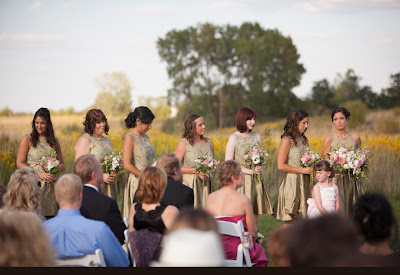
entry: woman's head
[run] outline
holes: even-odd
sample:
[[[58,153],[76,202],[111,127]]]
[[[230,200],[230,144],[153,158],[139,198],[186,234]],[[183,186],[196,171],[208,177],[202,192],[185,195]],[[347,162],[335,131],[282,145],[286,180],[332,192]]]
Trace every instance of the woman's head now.
[[[47,141],[51,147],[55,148],[56,144],[56,141],[54,135],[54,131],[51,119],[49,110],[46,108],[41,108],[36,111],[36,112],[33,118],[32,123],[32,131],[30,135],[31,136],[31,140],[33,147],[36,147],[40,136],[45,136]]]
[[[334,116],[336,113],[340,113],[344,115],[346,119],[350,119],[350,115],[351,115],[349,111],[346,108],[342,107],[337,107],[332,110],[331,117],[332,121],[334,121]]]
[[[143,127],[147,126],[148,127],[151,125],[155,117],[155,116],[149,108],[145,106],[141,106],[136,108],[133,112],[130,112],[125,120],[125,124],[128,129],[137,127],[140,123],[140,125],[145,124]]]
[[[286,124],[285,124],[284,128],[284,132],[281,138],[285,136],[292,138],[295,144],[297,144],[296,139],[297,138],[301,136],[304,136],[304,134],[308,127],[308,124],[309,116],[307,112],[301,109],[298,109],[293,111],[288,115]]]
[[[376,243],[387,240],[388,240],[394,226],[397,232],[397,222],[393,213],[392,207],[388,200],[383,195],[376,193],[366,193],[357,200],[354,205],[354,210],[353,219],[359,230],[367,242],[372,243]]]
[[[233,160],[227,160],[222,163],[219,167],[219,172],[218,177],[222,187],[227,185],[234,184],[239,188],[242,184],[243,176],[240,165],[237,161]]]
[[[198,114],[194,113],[188,115],[185,120],[184,123],[184,127],[182,137],[187,139],[192,146],[194,143],[195,136],[200,136],[201,139],[204,139],[203,136],[205,132],[205,126],[203,117]]]
[[[85,120],[83,123],[85,132],[89,134],[90,135],[96,134],[100,134],[100,135],[104,132],[108,135],[109,127],[106,116],[104,114],[100,109],[92,109],[87,112]]]
[[[144,169],[140,174],[138,181],[138,185],[137,196],[139,202],[148,204],[160,202],[164,194],[165,189],[167,184],[167,176],[165,172],[159,168],[154,166],[149,166]]]
[[[319,182],[325,181],[328,178],[332,178],[334,175],[333,168],[327,160],[321,160],[316,163],[314,168],[315,168],[316,177]]]
[[[170,232],[180,229],[185,229],[189,228],[204,231],[208,231],[212,230],[218,233],[218,229],[216,221],[214,217],[203,209],[184,208],[175,219],[169,231]]]
[[[37,211],[39,205],[39,201],[40,191],[38,185],[40,175],[37,171],[31,168],[27,167],[23,167],[18,169],[11,175],[10,180],[8,184],[7,193],[5,197],[5,202],[6,204],[5,209],[12,211],[12,210],[19,211],[29,211],[33,212]]]
[[[235,118],[235,122],[237,130],[241,133],[245,132],[248,130],[251,132],[254,126],[255,122],[256,115],[253,109],[247,107],[243,107],[238,111]]]

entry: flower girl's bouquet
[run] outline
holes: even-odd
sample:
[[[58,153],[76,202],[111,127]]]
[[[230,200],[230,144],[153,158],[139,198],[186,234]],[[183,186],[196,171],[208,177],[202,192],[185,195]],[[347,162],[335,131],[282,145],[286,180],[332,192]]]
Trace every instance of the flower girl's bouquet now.
[[[105,155],[102,160],[101,162],[103,170],[103,172],[107,174],[111,174],[111,172],[118,172],[123,170],[122,154],[123,153],[114,151],[109,155]]]
[[[202,172],[208,176],[210,176],[212,172],[216,170],[219,164],[219,162],[213,158],[211,154],[208,152],[200,156],[196,159],[194,161],[196,165],[196,171],[201,172]],[[205,181],[203,178],[203,185],[205,185]]]
[[[53,151],[53,152],[49,154],[42,157],[39,164],[41,168],[42,168],[44,172],[49,173],[55,175],[59,175],[61,172],[58,168],[60,164],[60,162],[57,158],[57,155],[55,151]],[[48,186],[51,184],[46,182],[46,186],[47,184]]]
[[[246,160],[246,165],[251,169],[252,169],[256,166],[261,166],[265,164],[267,160],[268,155],[269,155],[265,149],[264,151],[262,145],[261,147],[258,143],[254,146],[249,148],[244,156],[245,162]],[[261,174],[257,174],[257,180],[260,181],[261,179]]]
[[[310,179],[311,183],[313,182],[314,168],[314,164],[319,161],[323,159],[322,158],[315,150],[311,150],[308,146],[306,151],[301,158],[301,163],[303,167],[311,167],[312,169],[312,171]]]
[[[355,150],[350,150],[341,146],[338,150],[327,153],[329,160],[330,164],[335,166],[338,171],[346,172],[353,176],[354,180],[361,180],[362,178],[367,179],[367,177],[365,174],[366,169],[368,166],[369,160],[372,155],[370,151],[366,149],[366,146],[362,146]]]

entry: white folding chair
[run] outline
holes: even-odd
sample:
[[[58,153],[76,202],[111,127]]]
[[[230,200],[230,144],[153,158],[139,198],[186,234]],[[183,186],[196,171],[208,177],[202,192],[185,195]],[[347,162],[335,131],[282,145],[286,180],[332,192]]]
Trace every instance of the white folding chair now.
[[[248,250],[249,249],[245,247],[240,243],[237,248],[237,255],[236,260],[230,260],[226,259],[223,264],[228,267],[253,267],[251,266],[255,264],[251,262],[250,255]],[[234,236],[239,238],[241,237],[244,230],[243,222],[241,221],[236,222],[238,223],[229,222],[218,220],[217,219],[218,230],[220,234]],[[245,260],[245,265],[243,262],[243,255]]]
[[[125,231],[124,229],[125,243],[128,249],[129,255],[130,258],[132,262],[132,266],[135,267],[136,267],[135,261],[131,248],[129,240],[129,234],[130,230],[128,229],[126,229]]]
[[[106,267],[105,259],[103,253],[101,249],[96,249],[95,254],[89,254],[82,256],[78,257],[62,258],[56,259],[56,265],[62,267],[60,266],[68,267],[66,266],[75,267]]]
[[[126,217],[122,219],[124,220],[123,221],[127,229],[129,229],[129,219],[130,218]]]

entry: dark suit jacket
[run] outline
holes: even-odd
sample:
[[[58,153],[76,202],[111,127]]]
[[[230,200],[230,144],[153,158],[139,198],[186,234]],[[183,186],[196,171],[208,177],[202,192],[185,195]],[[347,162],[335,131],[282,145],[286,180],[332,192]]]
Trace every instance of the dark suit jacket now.
[[[82,203],[80,211],[83,216],[89,219],[91,219],[105,222],[110,228],[117,238],[121,244],[124,244],[125,237],[124,236],[124,231],[126,228],[121,216],[118,206],[115,200],[103,194],[98,192],[94,189],[85,185],[83,188],[83,196]]]
[[[167,205],[172,205],[176,206],[180,211],[185,207],[189,207],[194,208],[194,196],[193,189],[181,183],[176,181],[169,177],[168,176],[168,181],[167,186],[165,190],[164,195],[160,203],[166,206]],[[134,199],[134,203],[138,201],[135,193]]]

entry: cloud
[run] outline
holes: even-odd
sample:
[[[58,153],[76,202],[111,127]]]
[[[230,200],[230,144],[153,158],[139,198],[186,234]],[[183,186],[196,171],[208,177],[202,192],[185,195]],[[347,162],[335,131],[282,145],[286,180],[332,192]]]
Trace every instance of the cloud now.
[[[42,72],[49,71],[49,69],[50,69],[48,65],[38,65],[34,67],[34,70],[38,72]]]
[[[378,39],[377,38],[377,43],[381,45],[385,45],[392,44],[393,42],[393,38],[391,37],[382,37]]]
[[[389,10],[395,8],[400,8],[400,0],[310,0],[308,1],[292,3],[292,7],[293,9],[311,13],[321,12],[328,11],[344,11],[342,12],[376,9],[385,9]]]
[[[154,15],[158,16],[163,15],[176,15],[181,13],[181,9],[177,7],[171,6],[173,5],[159,4],[144,4],[142,5],[132,5],[123,10],[125,11],[123,12],[133,15],[142,15],[150,16]]]
[[[13,34],[9,34],[4,32],[0,34],[0,41],[51,41],[57,41],[64,40],[64,35],[54,34],[41,34],[31,33]]]
[[[32,11],[37,9],[41,7],[42,6],[42,2],[38,1],[35,1],[34,3],[28,6],[28,9]]]
[[[234,1],[224,0],[226,1],[222,1],[214,2],[207,6],[207,8],[208,10],[217,11],[235,8],[238,8],[244,5],[238,1]]]
[[[72,1],[67,1],[62,3],[61,6],[62,9],[67,9],[75,7],[80,5],[81,3],[80,1],[76,0],[70,0]]]

